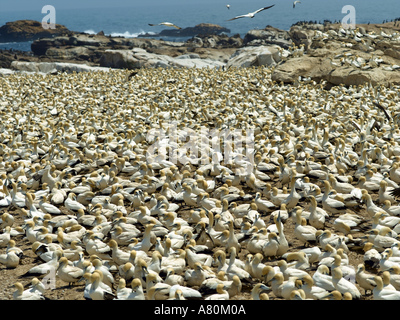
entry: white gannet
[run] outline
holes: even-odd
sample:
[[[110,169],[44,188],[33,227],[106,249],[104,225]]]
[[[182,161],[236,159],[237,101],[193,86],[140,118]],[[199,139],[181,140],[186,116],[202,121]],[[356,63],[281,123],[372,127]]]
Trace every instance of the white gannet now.
[[[112,292],[111,290],[107,290],[101,285],[102,281],[102,275],[101,271],[97,271],[99,270],[93,272],[90,276],[90,284],[91,282],[90,288],[88,292],[89,295],[92,300],[112,300],[116,298],[116,297]]]
[[[162,25],[170,27],[173,27],[177,29],[181,29],[181,27],[179,27],[172,23],[168,22],[160,22],[162,23],[154,24],[150,24],[149,22],[149,26],[153,26]]]
[[[59,260],[59,265],[56,273],[57,277],[63,281],[68,283],[70,285],[73,283],[77,283],[82,277],[84,273],[83,269],[80,268],[72,265],[69,265],[69,260],[65,257],[61,257]]]
[[[329,268],[325,265],[320,265],[315,272],[312,277],[314,281],[314,284],[325,289],[329,291],[331,291],[335,290],[335,287],[332,281],[332,277],[329,273]]]
[[[297,3],[301,3],[301,2],[297,0],[293,2],[293,7],[294,9]]]
[[[45,300],[45,298],[43,295],[36,292],[32,292],[28,290],[24,290],[24,286],[19,282],[17,282],[12,286],[16,288],[16,289],[13,293],[13,300]]]
[[[274,6],[275,5],[271,5],[271,6],[264,7],[257,10],[253,12],[251,12],[247,14],[237,16],[226,21],[231,21],[236,19],[248,17],[246,18],[254,18],[254,16],[258,13],[262,11],[270,8]]]
[[[370,273],[367,273],[365,269],[365,265],[363,264],[358,264],[356,273],[356,277],[355,280],[358,285],[364,289],[366,294],[367,294],[368,290],[371,294],[373,292],[372,291],[376,285],[375,281],[374,280],[375,275]]]
[[[206,297],[205,300],[229,300],[229,295],[228,290],[227,292],[223,283],[221,283],[217,285],[215,294],[212,294]]]
[[[312,299],[315,300],[321,300],[325,298],[329,293],[329,291],[323,288],[316,285],[315,284],[313,278],[309,275],[308,274],[303,277],[298,279],[303,282],[302,283],[299,288],[303,290],[305,294],[306,298]]]
[[[378,276],[375,276],[374,279],[376,285],[372,291],[373,293],[373,299],[376,300],[399,300],[400,298],[400,292],[396,290],[386,289],[384,287],[383,281],[382,277]]]
[[[352,295],[353,299],[359,299],[361,298],[361,294],[356,285],[348,280],[344,279],[342,275],[342,271],[340,267],[337,267],[332,269],[332,281],[335,288],[337,290],[343,294],[347,292],[348,292]]]

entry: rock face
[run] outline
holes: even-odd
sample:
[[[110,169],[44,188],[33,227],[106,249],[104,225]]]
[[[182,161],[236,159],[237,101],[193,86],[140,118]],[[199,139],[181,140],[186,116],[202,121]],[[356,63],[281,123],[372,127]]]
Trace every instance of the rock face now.
[[[281,63],[273,70],[272,79],[279,82],[294,83],[301,77],[317,81],[325,81],[331,85],[339,85],[354,86],[366,83],[386,86],[392,84],[400,84],[400,37],[397,29],[393,30],[391,23],[390,30],[387,25],[377,26],[362,26],[352,31],[343,30],[339,24],[303,26],[295,26],[290,29],[289,34],[297,47],[291,51],[291,55]],[[380,27],[386,27],[386,31]]]
[[[171,57],[166,55],[154,54],[148,52],[144,49],[139,48],[135,48],[131,50],[106,50],[100,60],[100,65],[103,67],[132,69],[145,68],[178,68],[182,67],[193,68],[191,67],[200,68],[207,67],[212,68],[225,66],[225,64],[219,61],[208,59],[201,59],[197,54],[187,54],[176,57]]]
[[[160,33],[156,34],[148,34],[140,35],[140,37],[154,37],[154,36],[158,37],[162,36],[179,37],[193,37],[199,35],[218,35],[224,33],[230,33],[230,29],[214,24],[205,23],[201,23],[193,27],[189,27],[180,29],[163,29]]]
[[[183,43],[177,42],[171,42],[153,39],[124,38],[122,37],[108,37],[104,35],[94,35],[82,33],[76,33],[70,36],[63,36],[52,38],[44,38],[34,41],[31,46],[32,51],[34,54],[39,56],[44,55],[51,57],[62,57],[81,56],[86,57],[90,56],[94,58],[99,58],[106,49],[129,49],[133,47],[143,48],[147,49],[152,48],[170,47],[168,46],[178,47],[183,45]]]
[[[0,28],[0,42],[13,42],[32,41],[38,39],[42,37],[50,37],[62,35],[72,33],[65,26],[57,24],[55,29],[44,29],[41,23],[37,21],[31,20],[17,20],[19,21],[8,22]]]
[[[274,66],[281,61],[280,47],[276,46],[259,46],[257,47],[247,47],[239,49],[234,53],[228,61],[226,67],[241,67],[264,66]]]
[[[198,35],[186,41],[184,45],[189,46],[208,48],[238,48],[242,47],[243,43],[243,38],[242,40],[239,34],[234,35],[230,37],[230,36],[224,34],[222,35]]]
[[[269,26],[264,29],[260,30],[251,30],[247,32],[243,40],[243,45],[246,46],[272,45],[277,45],[283,48],[287,49],[293,44],[288,31],[282,30]]]
[[[11,69],[16,71],[31,72],[51,73],[60,72],[65,72],[69,73],[76,72],[101,71],[105,72],[110,70],[109,68],[95,67],[89,66],[85,64],[64,63],[60,62],[29,62],[13,61],[11,64]]]

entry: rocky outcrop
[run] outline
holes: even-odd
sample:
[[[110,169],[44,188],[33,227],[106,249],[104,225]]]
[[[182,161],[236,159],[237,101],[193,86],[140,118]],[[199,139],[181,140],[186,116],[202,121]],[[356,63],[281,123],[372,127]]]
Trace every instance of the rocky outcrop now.
[[[300,54],[300,48],[295,48],[289,57],[273,70],[272,79],[279,82],[294,83],[301,77],[310,79],[317,82],[324,81],[330,85],[339,85],[354,86],[366,83],[386,86],[392,84],[400,84],[400,57],[399,53],[400,39],[393,30],[384,32],[383,30],[375,31],[368,30],[368,26],[363,26],[353,31],[344,31],[338,24],[325,26],[321,30],[321,26],[315,28],[296,26],[289,31],[296,45],[303,46]],[[384,36],[388,33],[394,36]]]
[[[328,64],[324,63],[325,58],[316,57],[312,57],[305,55],[305,56],[288,59],[288,60],[274,69],[271,79],[278,82],[293,83],[297,81],[299,77],[306,78],[310,78],[317,82],[321,81],[324,77],[324,74],[328,74],[331,70],[329,67],[329,62]]]
[[[214,24],[206,23],[202,23],[192,27],[188,27],[180,29],[164,29],[159,33],[155,34],[151,34],[147,33],[139,36],[142,37],[166,37],[164,36],[173,37],[193,37],[199,35],[218,35],[224,33],[230,33],[230,29]]]
[[[0,42],[13,42],[32,41],[44,37],[51,37],[58,36],[66,34],[71,34],[71,31],[66,28],[65,26],[57,24],[55,29],[44,29],[41,23],[37,21],[31,20],[16,20],[18,21],[8,22],[4,25],[0,27]]]
[[[85,60],[98,63],[105,50],[113,49],[126,50],[133,48],[154,49],[173,47],[175,48],[183,45],[183,42],[174,42],[152,39],[127,38],[121,37],[110,37],[103,35],[94,35],[82,33],[76,33],[73,35],[68,37],[64,36],[52,38],[45,38],[34,41],[31,46],[32,52],[37,56],[45,56],[49,58],[62,60],[67,59]]]
[[[190,39],[185,42],[185,46],[189,46],[207,48],[238,48],[242,47],[243,43],[243,39],[238,34],[231,36],[224,34],[222,35],[199,35],[194,37]]]
[[[269,26],[264,29],[260,30],[259,29],[251,30],[244,35],[243,44],[245,46],[250,46],[271,45],[277,45],[283,48],[287,49],[293,44],[288,31],[282,30]]]
[[[101,67],[89,66],[85,64],[64,63],[60,62],[31,62],[13,61],[11,64],[11,69],[16,71],[23,72],[38,72],[47,74],[48,73],[65,72],[69,73],[76,72],[101,72],[99,71],[106,72],[111,69]]]
[[[106,50],[100,60],[100,66],[104,67],[129,69],[150,68],[179,68],[183,67],[192,68],[192,67],[199,68],[208,67],[212,68],[224,66],[224,63],[219,61],[208,59],[201,59],[197,54],[187,54],[176,57],[150,53],[143,49],[139,48],[135,48],[131,50]]]
[[[264,66],[276,66],[281,60],[281,48],[278,46],[260,46],[256,47],[245,47],[237,50],[230,58],[227,63],[226,67],[241,67]]]
[[[35,40],[32,44],[33,57],[17,56],[14,52],[0,57],[0,67],[7,68],[13,60],[28,62],[35,58],[39,61],[48,61],[83,62],[89,65],[99,65],[105,67],[135,69],[145,67],[179,68],[184,67],[236,67],[273,66],[272,79],[278,82],[293,83],[304,78],[319,82],[324,81],[331,85],[357,85],[367,82],[373,84],[387,85],[400,83],[400,27],[392,24],[372,25],[359,25],[355,31],[348,31],[341,29],[341,24],[326,23],[322,24],[298,23],[286,31],[267,26],[264,30],[250,30],[242,40],[240,35],[229,36],[225,34],[199,34],[184,42],[165,41],[152,38],[130,38],[105,36],[104,33],[95,34],[75,33]]]

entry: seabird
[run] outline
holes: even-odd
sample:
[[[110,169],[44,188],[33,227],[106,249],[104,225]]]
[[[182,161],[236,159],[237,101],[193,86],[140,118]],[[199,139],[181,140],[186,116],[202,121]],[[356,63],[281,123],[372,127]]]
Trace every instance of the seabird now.
[[[151,26],[164,25],[169,27],[173,27],[177,29],[181,29],[181,27],[175,25],[175,24],[168,22],[161,22],[163,23],[155,24],[149,24],[149,26]]]
[[[226,5],[227,9],[230,9],[230,5],[228,4]]]
[[[293,2],[293,7],[294,9],[297,3],[301,3],[301,2],[297,0]]]
[[[246,14],[237,16],[226,21],[231,21],[236,19],[248,17],[249,18],[254,18],[254,16],[258,13],[262,11],[270,8],[274,6],[275,5],[271,5],[271,6],[264,7],[257,10],[253,12]]]

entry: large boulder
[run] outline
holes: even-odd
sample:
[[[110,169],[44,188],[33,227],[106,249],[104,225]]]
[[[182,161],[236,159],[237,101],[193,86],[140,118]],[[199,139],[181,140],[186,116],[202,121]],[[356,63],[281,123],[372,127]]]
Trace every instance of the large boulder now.
[[[289,31],[282,30],[269,26],[264,29],[260,30],[261,29],[256,29],[248,31],[244,37],[243,41],[243,45],[246,46],[272,45],[277,45],[286,49],[287,49],[292,45],[292,41],[288,32]]]
[[[278,82],[291,83],[295,83],[300,77],[305,78],[310,78],[318,82],[323,79],[324,75],[330,72],[329,63],[324,63],[325,58],[316,57],[312,57],[304,55],[304,56],[289,59],[275,68],[274,69],[272,74],[271,79]]]
[[[305,46],[304,47],[306,51],[311,47],[315,33],[315,30],[311,29],[307,29],[300,26],[292,26],[289,31],[289,35],[294,44],[298,47],[303,46]]]
[[[0,27],[0,42],[19,42],[32,41],[44,37],[52,37],[72,33],[64,26],[56,23],[55,29],[43,29],[41,22],[36,21],[32,20],[16,20],[18,21],[8,22],[4,25]]]
[[[180,29],[163,29],[160,33],[154,34],[150,34],[146,33],[138,36],[140,37],[158,37],[162,36],[179,37],[193,37],[199,35],[218,35],[224,33],[230,33],[230,29],[214,24],[206,23],[202,23],[192,27],[188,27]]]
[[[391,84],[400,84],[400,72],[397,70],[389,71],[380,67],[363,70],[350,66],[345,65],[338,67],[332,67],[329,58],[323,57],[314,57],[303,55],[305,56],[289,59],[284,63],[274,68],[271,79],[278,82],[290,83],[293,84],[300,78],[309,78],[315,82],[325,81],[331,85],[335,85],[356,86],[368,83],[372,85],[380,85],[387,86]]]
[[[88,49],[97,56],[96,52],[111,49],[129,49],[133,47],[148,49],[150,48],[155,49],[169,47],[178,47],[183,46],[184,42],[173,42],[153,39],[114,37],[110,37],[100,34],[96,35],[83,33],[74,33],[73,35],[67,36],[60,36],[52,38],[44,38],[33,41],[31,45],[31,49],[35,56],[50,55],[55,55],[70,57],[70,54],[64,50],[71,51],[73,47],[77,48],[79,47]],[[56,49],[65,51],[65,53],[58,53]]]
[[[364,84],[369,83],[374,86],[380,85],[385,86],[389,86],[390,84],[399,85],[400,83],[400,72],[396,71],[388,71],[381,68],[376,68],[368,70],[356,70],[348,67],[346,68],[340,68],[336,69],[331,72],[326,76],[326,80],[330,83],[336,85],[344,85],[348,86],[352,85],[355,86]]]
[[[150,68],[155,68],[159,67],[166,68],[170,67],[175,68],[179,68],[183,67],[192,68],[192,67],[199,68],[208,67],[213,68],[217,67],[217,68],[221,67],[225,64],[222,62],[210,59],[201,59],[196,55],[185,55],[174,57],[160,54],[156,54],[148,52],[144,49],[140,48],[135,48],[131,50],[105,50],[100,60],[100,65],[104,67],[131,69],[136,69],[145,67]]]
[[[58,62],[33,62],[13,61],[11,64],[11,69],[16,71],[25,72],[38,72],[48,74],[48,73],[63,72],[71,73],[74,72],[101,72],[107,72],[111,69],[107,68],[93,66],[89,66],[85,64],[68,63]]]
[[[232,36],[229,36],[225,34],[221,35],[199,35],[192,38],[186,41],[186,45],[188,46],[208,48],[241,48],[243,44],[243,40],[238,33]]]
[[[91,56],[93,55],[93,51],[90,48],[82,46],[77,46],[79,47],[61,48],[51,48],[47,49],[46,54],[46,56],[53,59],[62,60],[90,60]]]
[[[241,67],[264,66],[274,66],[282,60],[281,51],[282,49],[278,46],[259,46],[257,47],[244,47],[237,50],[230,58],[227,63],[226,67]]]

